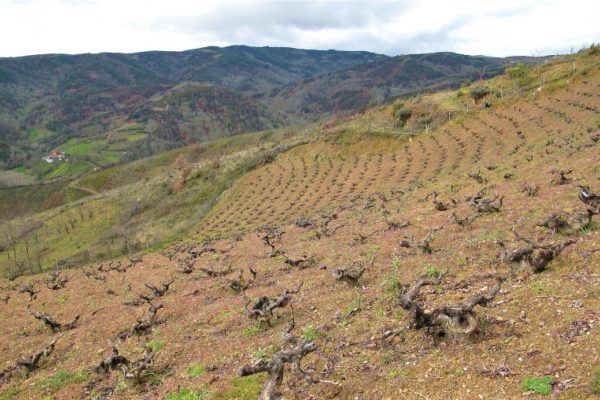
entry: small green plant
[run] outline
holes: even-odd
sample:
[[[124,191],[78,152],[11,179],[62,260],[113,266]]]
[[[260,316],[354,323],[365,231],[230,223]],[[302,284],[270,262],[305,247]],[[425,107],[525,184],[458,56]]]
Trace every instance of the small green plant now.
[[[390,270],[383,280],[382,286],[386,297],[390,300],[395,299],[399,296],[401,288],[401,284],[398,277],[399,273],[400,264],[400,260],[398,258],[394,258],[392,262]]]
[[[68,299],[68,297],[66,295],[62,294],[58,296],[57,295],[56,300],[57,304],[64,304]]]
[[[266,378],[266,372],[245,377],[236,377],[231,382],[231,387],[212,394],[212,399],[227,400],[253,400],[257,399],[262,389],[262,386]]]
[[[156,339],[154,339],[150,341],[147,346],[153,351],[151,352],[156,352],[160,350],[164,347],[164,341]]]
[[[543,282],[537,281],[539,282],[535,282],[532,286],[532,291],[539,293],[549,294],[553,293],[553,289]]]
[[[308,325],[304,327],[303,327],[301,331],[302,333],[301,335],[304,340],[310,341],[314,341],[319,338],[319,333],[316,328],[315,329],[312,325]]]
[[[17,388],[11,388],[1,393],[0,394],[0,400],[11,400],[13,399],[23,392],[23,389]]]
[[[600,393],[600,368],[597,368],[594,372],[592,376],[592,379],[589,385],[589,387],[593,394],[599,395]]]
[[[187,377],[192,379],[200,377],[206,374],[207,370],[206,366],[202,364],[196,363],[197,364],[192,364],[188,367],[186,371],[186,375]]]
[[[244,328],[243,333],[244,336],[255,336],[264,331],[265,327],[261,324],[257,323],[255,324]]]
[[[168,395],[165,400],[201,400],[209,398],[211,393],[206,389],[201,389],[200,391],[196,391],[187,388],[183,388],[176,392],[174,392]]]
[[[264,360],[270,357],[273,353],[273,347],[269,345],[270,346],[268,346],[264,348],[258,348],[252,355],[253,360]]]
[[[53,393],[68,385],[84,382],[89,379],[89,374],[85,372],[80,372],[60,371],[50,376],[43,378],[34,383],[31,389],[32,392],[37,393],[42,392],[49,393]]]
[[[428,278],[434,278],[436,279],[441,277],[446,271],[439,269],[433,266],[428,268],[425,274]]]
[[[389,379],[395,379],[399,377],[408,377],[412,375],[412,371],[408,369],[402,369],[400,370],[395,370],[388,372],[387,377]]]
[[[533,377],[525,379],[522,386],[524,390],[528,391],[532,391],[537,394],[546,395],[551,393],[552,389],[552,376],[545,376],[543,377]]]
[[[596,221],[590,221],[589,223],[579,229],[579,232],[585,234],[598,230],[598,225]]]
[[[359,289],[357,288],[355,289],[356,293],[356,296],[352,302],[350,303],[346,309],[346,314],[350,315],[351,314],[355,313],[360,310],[362,302],[362,295]]]

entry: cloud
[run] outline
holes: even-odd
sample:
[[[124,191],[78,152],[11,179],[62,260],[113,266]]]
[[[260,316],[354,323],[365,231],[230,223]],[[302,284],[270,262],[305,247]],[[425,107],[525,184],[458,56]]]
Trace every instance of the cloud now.
[[[181,50],[212,45],[222,46],[236,44],[324,49],[365,50],[393,55],[420,52],[447,51],[501,56],[557,53],[600,40],[600,9],[594,0],[504,0],[500,2],[483,2],[479,0],[457,0],[453,1],[415,0],[336,1],[330,0],[234,0],[192,2],[184,0],[5,0],[0,5],[0,35],[7,39],[0,42],[0,56],[10,56],[54,52],[72,53],[109,51],[128,52],[151,50]]]

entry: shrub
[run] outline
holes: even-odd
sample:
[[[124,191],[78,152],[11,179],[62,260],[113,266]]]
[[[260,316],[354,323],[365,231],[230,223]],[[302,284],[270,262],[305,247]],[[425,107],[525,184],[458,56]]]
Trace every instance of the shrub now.
[[[485,86],[478,86],[471,88],[469,92],[470,97],[477,101],[483,98],[491,93],[491,89],[489,87]]]
[[[395,113],[395,117],[397,120],[397,125],[401,127],[404,126],[408,119],[412,116],[412,110],[406,107],[402,107],[398,109],[397,109]]]
[[[537,394],[546,395],[551,393],[552,389],[552,376],[545,376],[543,377],[534,377],[525,379],[522,386],[524,390],[528,391],[532,391]]]

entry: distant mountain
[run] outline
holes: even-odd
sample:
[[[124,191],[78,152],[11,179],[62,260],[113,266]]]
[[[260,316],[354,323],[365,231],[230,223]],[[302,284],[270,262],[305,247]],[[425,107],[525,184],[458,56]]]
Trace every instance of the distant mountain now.
[[[515,61],[530,62],[530,58],[519,57],[507,58],[498,58],[478,56],[470,56],[447,52],[439,53],[408,55],[386,58],[317,76],[304,81],[286,85],[276,88],[262,98],[264,102],[286,113],[297,113],[314,119],[330,113],[351,112],[375,106],[395,97],[459,86],[465,81],[491,77],[503,72],[505,65]]]
[[[160,151],[194,141],[227,136],[247,131],[267,129],[285,124],[285,118],[275,110],[266,107],[254,98],[281,85],[304,80],[314,76],[385,58],[380,55],[364,52],[324,51],[264,47],[233,46],[224,48],[212,47],[180,52],[149,52],[130,54],[45,55],[0,59],[0,168],[13,168],[24,164],[35,165],[47,151],[73,140],[83,140],[97,149],[111,132],[123,125],[137,124],[138,131],[149,135],[141,140],[130,140],[127,146],[122,145],[106,157],[84,158],[77,161],[86,162],[80,169],[88,169]],[[44,129],[44,135],[37,135],[37,129]],[[189,83],[203,83],[202,88]],[[43,176],[47,169],[36,173]]]
[[[333,113],[348,113],[381,103],[396,96],[457,85],[465,80],[500,73],[508,59],[473,57],[450,53],[443,53],[390,57],[367,52],[325,51],[264,47],[232,46],[223,48],[211,47],[179,52],[147,52],[131,54],[110,53],[71,55],[45,55],[0,59],[0,170],[21,167],[41,178],[74,174],[151,154],[192,142],[228,136],[243,132],[268,129],[296,122],[315,120]],[[66,148],[65,153],[78,163],[59,170],[40,163],[46,153],[57,147]]]

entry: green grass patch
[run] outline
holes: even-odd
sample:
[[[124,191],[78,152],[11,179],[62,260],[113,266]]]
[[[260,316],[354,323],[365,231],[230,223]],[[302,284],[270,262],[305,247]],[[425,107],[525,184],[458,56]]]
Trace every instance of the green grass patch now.
[[[243,335],[246,336],[255,336],[259,334],[265,330],[265,327],[261,324],[257,323],[255,324],[250,326],[243,329]]]
[[[54,393],[66,386],[73,384],[81,383],[87,381],[89,378],[89,374],[85,372],[80,372],[60,371],[50,376],[43,378],[34,383],[30,390],[34,393]]]
[[[186,375],[187,377],[192,379],[200,377],[206,374],[207,370],[206,366],[202,364],[192,364],[188,367],[186,371]]]
[[[592,378],[590,382],[589,387],[593,394],[598,395],[600,395],[600,368],[598,368],[592,373]]]
[[[552,391],[552,376],[545,376],[543,377],[536,377],[526,378],[523,383],[522,388],[527,391],[532,391],[537,394],[546,395],[550,394]]]
[[[61,294],[56,297],[56,303],[59,304],[64,304],[68,300],[68,296]]]
[[[29,138],[32,142],[36,143],[42,140],[53,136],[57,133],[50,130],[39,128],[34,128],[30,130],[28,134]]]
[[[425,274],[428,278],[434,278],[436,279],[441,277],[446,271],[440,269],[436,267],[433,266],[428,268]]]
[[[301,331],[301,335],[304,340],[310,341],[314,341],[318,339],[319,335],[319,333],[316,328],[315,329],[312,325],[308,325],[304,327],[303,327]]]
[[[15,398],[21,394],[24,390],[20,388],[12,388],[0,393],[0,400],[11,400]]]
[[[129,134],[127,137],[127,141],[132,142],[138,141],[143,139],[147,137],[147,134],[142,132],[138,132],[138,133]]]
[[[184,388],[170,394],[164,400],[199,400],[208,399],[211,393],[206,389],[202,389],[198,391],[186,388]]]
[[[231,382],[231,387],[215,393],[212,396],[213,399],[218,399],[223,400],[227,399],[232,400],[256,400],[260,394],[263,384],[266,378],[266,372],[245,377],[236,377]]]
[[[164,341],[156,339],[152,339],[147,345],[152,351],[153,352],[157,352],[164,348]]]
[[[382,285],[386,297],[390,300],[395,299],[399,296],[401,288],[401,284],[399,278],[398,279],[400,265],[400,261],[397,257],[392,260],[391,268],[384,278]]]

